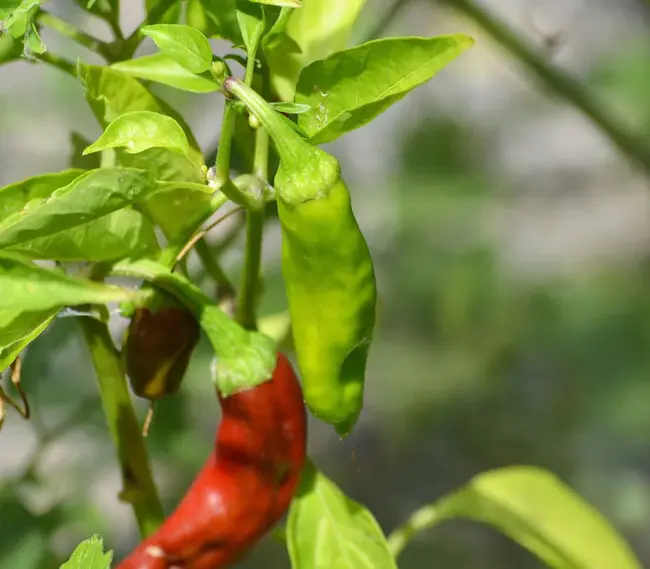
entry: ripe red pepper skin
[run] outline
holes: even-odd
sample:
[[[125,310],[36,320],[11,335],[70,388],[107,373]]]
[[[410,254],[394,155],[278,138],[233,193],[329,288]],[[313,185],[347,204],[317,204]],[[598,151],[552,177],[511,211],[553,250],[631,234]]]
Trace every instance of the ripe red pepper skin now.
[[[306,454],[306,415],[301,387],[290,363],[283,354],[278,354],[277,363],[271,380],[249,390],[224,398],[219,396],[222,408],[222,417],[213,451],[177,508],[165,521],[159,530],[140,544],[116,569],[215,569],[225,567],[241,558],[286,512],[297,486]]]

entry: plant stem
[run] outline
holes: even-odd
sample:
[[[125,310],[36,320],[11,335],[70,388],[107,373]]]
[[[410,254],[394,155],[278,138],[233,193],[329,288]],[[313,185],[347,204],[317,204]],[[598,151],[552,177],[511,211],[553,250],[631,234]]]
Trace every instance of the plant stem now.
[[[107,23],[113,32],[114,36],[117,41],[124,41],[124,36],[119,23],[119,13],[112,13],[109,15],[101,16]]]
[[[521,37],[504,23],[471,0],[439,0],[445,4],[450,5],[472,20],[530,70],[551,91],[571,104],[588,118],[617,146],[620,151],[650,175],[650,147],[643,138],[626,130],[596,101],[586,87],[568,74],[551,64]]]
[[[110,148],[103,150],[100,154],[100,168],[114,168],[117,164],[117,155],[114,148]]]
[[[229,278],[210,250],[206,241],[204,237],[195,244],[195,250],[207,274],[214,280],[217,285],[217,299],[221,301],[235,296],[235,290]]]
[[[37,16],[37,20],[42,24],[58,32],[64,36],[72,39],[81,45],[94,52],[105,56],[108,47],[106,43],[92,36],[81,30],[72,24],[59,18],[50,12],[40,11]]]
[[[257,330],[257,321],[256,317],[263,238],[264,216],[264,208],[258,209],[248,209],[247,214],[245,258],[239,298],[237,305],[237,319],[241,325],[250,330]],[[255,175],[266,183],[268,179],[269,149],[269,133],[260,125],[256,130],[255,138],[254,162],[253,167]],[[249,86],[253,81],[253,73],[248,70],[254,68],[254,60],[249,60],[246,76]]]
[[[247,214],[245,259],[240,291],[237,307],[237,319],[242,326],[249,330],[257,330],[256,314],[261,260],[264,215],[264,211],[248,210]]]
[[[121,471],[123,487],[121,499],[132,504],[142,538],[148,536],[158,528],[164,519],[164,512],[153,479],[139,425],[132,406],[119,354],[114,345],[106,324],[90,317],[84,317],[78,319],[88,346],[98,382],[102,403],[112,438],[117,451]]]
[[[225,183],[228,180],[230,180],[230,166],[232,143],[235,127],[235,111],[231,103],[226,100],[222,120],[221,129],[215,166],[215,181],[219,184]]]
[[[71,62],[64,58],[62,58],[49,52],[46,52],[38,56],[37,61],[40,61],[52,66],[75,78],[77,77],[75,65]]]
[[[370,41],[378,38],[382,36],[386,30],[407,6],[409,4],[409,0],[394,0],[380,19],[366,36],[364,42]]]
[[[235,129],[235,124],[236,112],[231,103],[226,100],[223,116],[215,167],[215,171],[214,182],[216,187],[229,199],[239,205],[246,207],[252,207],[250,199],[233,183],[230,177],[230,164],[233,138]]]
[[[389,548],[395,559],[399,556],[409,542],[415,535],[433,527],[444,519],[444,512],[435,504],[422,507],[415,511],[403,525],[393,531],[387,538]]]

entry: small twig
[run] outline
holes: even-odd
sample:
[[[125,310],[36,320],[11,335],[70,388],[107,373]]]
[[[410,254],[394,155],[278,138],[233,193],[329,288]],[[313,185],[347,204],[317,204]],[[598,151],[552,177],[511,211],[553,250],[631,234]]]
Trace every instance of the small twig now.
[[[646,173],[650,175],[650,147],[643,137],[628,131],[595,100],[593,94],[581,83],[565,72],[551,64],[511,28],[472,0],[439,0],[439,2],[451,6],[475,22],[497,42],[528,68],[540,81],[556,95],[564,99],[581,112],[611,140],[618,149],[634,163],[640,166]]]
[[[107,324],[92,318],[79,318],[78,322],[85,338],[98,382],[101,399],[109,429],[117,452],[122,478],[123,490],[120,496],[122,500],[129,502],[132,506],[143,538],[157,530],[164,518],[164,513],[153,478],[146,449],[132,404],[119,354],[113,342]]]
[[[31,413],[28,397],[22,388],[21,383],[22,363],[22,359],[19,355],[10,366],[11,371],[11,375],[10,377],[11,381],[19,395],[23,404],[24,411],[21,413],[24,419],[29,420]]]
[[[39,55],[36,61],[45,63],[54,67],[75,78],[77,78],[76,67],[73,63],[66,59],[48,52],[46,52],[40,55]]]
[[[221,216],[212,223],[202,230],[196,233],[185,245],[178,254],[176,258],[176,264],[180,262],[185,256],[194,246],[197,242],[207,235],[213,228],[234,214],[244,209],[241,205]]]
[[[155,412],[155,405],[154,401],[150,401],[150,405],[145,418],[142,429],[142,436],[146,438],[148,436]]]
[[[100,54],[106,57],[108,44],[97,38],[81,30],[72,24],[59,18],[50,12],[40,11],[36,17],[37,21],[47,27],[51,28],[64,36],[72,39],[81,45],[92,51]]]
[[[249,209],[247,213],[246,236],[244,266],[239,294],[236,305],[236,316],[239,323],[244,327],[250,330],[257,330],[257,306],[263,242],[264,220],[264,208],[256,209]],[[255,140],[253,168],[256,177],[267,184],[268,178],[270,141],[268,132],[260,126],[255,132]],[[246,74],[246,83],[251,87],[254,77],[254,71],[255,65],[254,54],[250,54]],[[266,76],[259,77],[261,85],[259,89],[263,94],[267,91]]]
[[[31,413],[28,397],[22,388],[20,383],[22,367],[22,361],[19,355],[10,365],[10,379],[20,397],[21,402],[23,406],[14,401],[12,397],[8,395],[2,386],[0,386],[0,426],[4,418],[4,402],[11,407],[25,420],[29,420]]]
[[[196,244],[195,250],[206,272],[215,282],[217,286],[217,301],[223,301],[235,297],[235,289],[225,272],[209,248],[205,238],[201,238]]]

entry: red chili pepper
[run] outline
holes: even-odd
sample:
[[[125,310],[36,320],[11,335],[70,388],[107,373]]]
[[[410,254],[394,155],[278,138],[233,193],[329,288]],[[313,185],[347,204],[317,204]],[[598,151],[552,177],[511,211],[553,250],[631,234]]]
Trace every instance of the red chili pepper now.
[[[306,416],[301,387],[290,363],[283,354],[279,354],[272,379],[252,389],[235,394],[227,398],[219,397],[222,408],[222,417],[213,451],[177,508],[165,521],[158,531],[143,541],[116,569],[215,569],[224,567],[242,557],[286,512],[295,491],[306,454]]]

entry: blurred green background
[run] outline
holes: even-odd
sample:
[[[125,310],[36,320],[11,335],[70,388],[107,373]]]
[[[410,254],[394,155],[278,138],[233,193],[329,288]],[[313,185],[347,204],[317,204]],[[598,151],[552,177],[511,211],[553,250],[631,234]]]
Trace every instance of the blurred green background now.
[[[357,429],[343,442],[329,428],[312,420],[309,449],[319,466],[351,496],[369,506],[387,533],[404,521],[413,510],[454,489],[487,468],[527,463],[551,469],[594,505],[627,537],[644,566],[650,565],[650,197],[648,183],[578,111],[536,83],[514,59],[460,12],[431,0],[412,0],[385,30],[388,35],[432,35],[467,31],[479,43],[435,78],[366,127],[329,146],[342,162],[358,216],[375,258],[381,298],[379,327],[369,361],[366,405]],[[120,477],[97,395],[94,375],[74,318],[61,318],[27,350],[23,378],[36,416],[27,424],[11,411],[0,439],[0,569],[53,568],[81,540],[96,531],[121,558],[135,543],[137,530],[130,508],[117,501]],[[507,21],[552,62],[583,81],[620,123],[650,137],[650,4],[641,0],[485,0],[481,4]],[[70,128],[93,140],[100,132],[85,104],[79,84],[48,66],[17,62],[0,67],[0,185],[66,167],[72,152]],[[219,416],[208,375],[210,350],[204,338],[180,394],[160,404],[147,443],[167,512],[177,503],[209,451]],[[450,522],[420,536],[402,553],[400,569],[533,569],[541,566],[532,556],[492,530],[472,523]],[[220,96],[192,96],[157,87],[158,92],[185,114],[207,154],[215,149],[221,108]],[[279,266],[279,227],[270,220],[264,249],[265,315],[286,308]],[[267,538],[240,567],[288,568],[285,550]],[[103,24],[89,20],[70,2],[56,0],[46,7],[106,38]],[[356,34],[359,40],[372,28],[389,2],[369,0]],[[97,62],[96,58],[47,32],[43,37],[52,51]],[[130,32],[143,17],[140,2],[124,3],[123,25]],[[241,262],[241,237],[221,259],[235,279]],[[126,323],[116,316],[112,328],[117,342]],[[194,258],[193,274],[209,288]],[[146,404],[137,401],[141,418]]]

